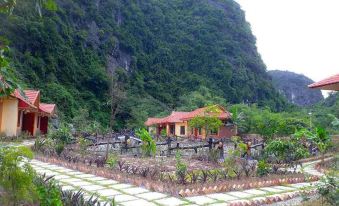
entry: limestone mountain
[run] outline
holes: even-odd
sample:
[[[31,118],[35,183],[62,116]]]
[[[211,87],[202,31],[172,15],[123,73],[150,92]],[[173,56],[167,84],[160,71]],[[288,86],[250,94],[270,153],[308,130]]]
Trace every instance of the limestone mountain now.
[[[273,84],[277,90],[287,98],[289,102],[301,106],[308,106],[313,105],[323,100],[323,96],[320,90],[309,89],[307,85],[314,83],[314,81],[307,77],[301,74],[298,74],[287,71],[273,70],[268,72],[272,78]]]
[[[256,103],[260,106],[268,106],[275,110],[282,110],[287,103],[274,88],[261,58],[257,51],[255,38],[240,6],[233,0],[92,0],[56,0],[58,7],[56,11],[43,11],[42,17],[32,14],[35,6],[33,1],[25,1],[16,7],[11,16],[0,14],[0,36],[5,36],[10,42],[10,56],[18,77],[28,88],[40,88],[44,94],[44,101],[55,102],[66,120],[70,120],[83,108],[90,110],[90,118],[95,119],[107,126],[110,118],[110,74],[114,74],[120,82],[119,89],[125,93],[116,110],[116,127],[140,127],[148,116],[153,116],[161,112],[187,106],[192,107],[200,106],[213,99],[214,103],[224,102],[233,103]]]

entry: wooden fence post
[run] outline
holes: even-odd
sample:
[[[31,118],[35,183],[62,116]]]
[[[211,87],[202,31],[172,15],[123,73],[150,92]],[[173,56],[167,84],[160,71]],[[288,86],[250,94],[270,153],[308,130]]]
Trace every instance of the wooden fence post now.
[[[170,137],[167,137],[167,147],[168,145],[167,151],[167,155],[170,156],[171,154],[171,141],[172,141]]]
[[[212,150],[212,146],[213,140],[212,138],[209,138],[208,142],[209,146],[209,150],[211,151]]]

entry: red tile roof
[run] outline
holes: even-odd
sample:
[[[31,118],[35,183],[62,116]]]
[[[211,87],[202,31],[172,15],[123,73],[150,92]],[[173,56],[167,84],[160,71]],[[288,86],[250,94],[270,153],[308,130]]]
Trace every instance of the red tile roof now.
[[[202,107],[204,108],[199,108],[191,112],[185,117],[184,116],[183,120],[188,120],[193,118],[197,116],[203,116],[207,114],[205,113],[209,111],[205,111],[210,107]],[[231,118],[231,114],[222,107],[218,105],[216,105],[214,106],[218,108],[214,108],[220,110],[220,114],[217,116],[221,119],[226,119]],[[213,112],[208,112],[211,113]],[[218,112],[219,114],[219,111]]]
[[[312,84],[307,87],[311,88],[317,88],[325,90],[335,90],[339,91],[339,74],[337,74],[335,75],[318,82]]]
[[[37,102],[38,100],[38,96],[39,98],[40,91],[32,90],[24,90],[25,95],[29,100],[31,103],[37,106],[38,106],[39,102]]]
[[[56,105],[54,104],[50,104],[40,103],[39,106],[39,111],[40,111],[49,115],[53,115],[55,112]]]
[[[19,108],[22,109],[31,109],[35,110],[38,108],[34,105],[33,105],[26,95],[24,91],[24,97],[21,93],[17,88],[11,96],[16,97],[18,100],[19,98]]]
[[[197,116],[201,115],[205,115],[205,112],[208,107],[203,107],[205,108],[199,108],[191,112],[172,112],[171,115],[168,116],[163,118],[148,118],[146,122],[145,123],[146,126],[149,126],[157,124],[163,124],[181,122],[186,121],[191,119]],[[217,105],[216,105],[219,109],[220,107],[221,113],[219,114],[219,118],[222,119],[226,119],[231,118],[231,114],[222,107]]]
[[[25,90],[23,91],[24,95],[21,94],[17,88],[11,96],[16,97],[18,100],[19,98],[19,109],[26,110],[34,111],[38,111],[43,113],[46,115],[54,115],[55,113],[56,105],[54,104],[50,104],[40,103],[39,94],[40,96],[40,91],[32,90]]]

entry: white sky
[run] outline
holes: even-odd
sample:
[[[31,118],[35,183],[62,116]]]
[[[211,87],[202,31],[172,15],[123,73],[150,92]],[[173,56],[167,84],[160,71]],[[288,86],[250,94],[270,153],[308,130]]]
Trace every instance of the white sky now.
[[[321,80],[329,76],[339,73],[339,0],[236,0],[245,12],[247,21],[251,24],[252,31],[257,39],[257,47],[269,71],[270,70],[278,69],[281,70],[287,70],[306,75],[315,81]]]

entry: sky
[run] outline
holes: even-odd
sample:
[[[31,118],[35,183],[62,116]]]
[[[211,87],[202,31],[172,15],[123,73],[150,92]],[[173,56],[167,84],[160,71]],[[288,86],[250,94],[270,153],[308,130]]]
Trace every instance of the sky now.
[[[303,74],[315,81],[319,81],[332,75],[339,73],[339,0],[236,0],[245,12],[247,21],[251,24],[252,32],[256,37],[258,50],[262,57],[269,71],[275,69],[292,71],[296,73]]]

